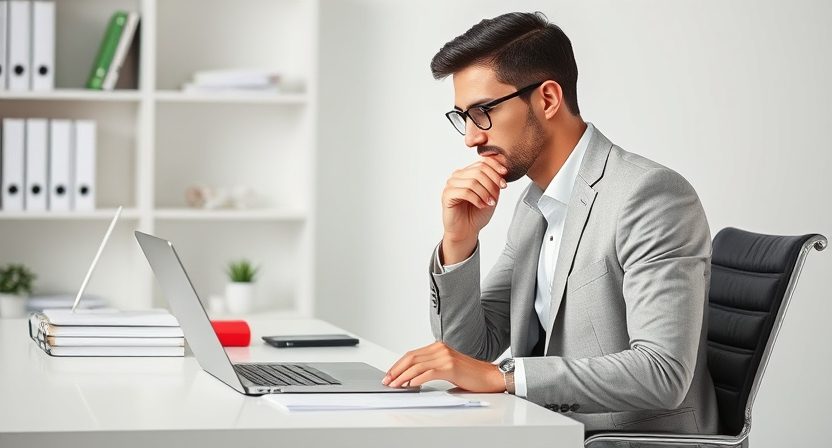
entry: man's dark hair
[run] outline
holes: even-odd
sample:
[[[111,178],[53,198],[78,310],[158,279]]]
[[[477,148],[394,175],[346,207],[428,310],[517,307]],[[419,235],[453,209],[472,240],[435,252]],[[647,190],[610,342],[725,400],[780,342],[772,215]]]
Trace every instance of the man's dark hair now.
[[[549,22],[543,13],[524,13],[514,12],[483,20],[464,33],[444,45],[431,61],[431,70],[435,79],[442,79],[472,65],[485,65],[493,68],[499,81],[520,88],[539,81],[553,80],[561,86],[564,100],[572,114],[579,115],[577,97],[577,68],[570,40],[558,26]]]

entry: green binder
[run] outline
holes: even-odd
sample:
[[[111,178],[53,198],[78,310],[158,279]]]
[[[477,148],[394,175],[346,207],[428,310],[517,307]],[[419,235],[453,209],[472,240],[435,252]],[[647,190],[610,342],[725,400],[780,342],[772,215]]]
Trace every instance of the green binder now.
[[[118,44],[128,18],[128,13],[123,11],[117,11],[111,17],[93,65],[92,71],[85,86],[89,89],[102,90],[103,83],[117,49]]]

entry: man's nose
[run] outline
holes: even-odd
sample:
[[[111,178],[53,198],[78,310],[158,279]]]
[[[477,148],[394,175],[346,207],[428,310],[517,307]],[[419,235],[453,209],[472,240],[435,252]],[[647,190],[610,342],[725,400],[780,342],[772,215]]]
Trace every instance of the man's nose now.
[[[467,120],[466,125],[465,144],[469,147],[483,146],[487,141],[487,133],[475,125],[471,120]]]

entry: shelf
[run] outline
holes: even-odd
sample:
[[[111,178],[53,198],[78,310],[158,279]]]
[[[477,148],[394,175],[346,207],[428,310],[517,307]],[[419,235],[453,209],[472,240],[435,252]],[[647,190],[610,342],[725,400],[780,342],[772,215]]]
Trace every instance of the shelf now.
[[[114,307],[128,309],[166,306],[145,258],[135,244],[132,229],[174,237],[192,278],[206,297],[224,292],[225,278],[221,273],[228,260],[243,256],[264,263],[255,310],[284,311],[287,316],[310,316],[314,309],[314,197],[307,187],[314,184],[316,162],[319,0],[247,0],[245,7],[223,0],[84,0],[60,1],[55,19],[55,90],[46,91],[0,91],[1,117],[96,120],[98,211],[0,211],[1,263],[22,262],[38,272],[48,290],[74,290],[79,280],[74,266],[85,269],[119,203],[128,206],[108,245],[108,256],[119,263],[101,263],[88,291],[107,298]],[[121,89],[102,91],[84,89],[94,58],[114,9],[135,10],[142,16],[136,57],[124,62]],[[183,92],[180,88],[202,70],[273,70],[292,82],[279,90]],[[258,209],[190,209],[182,199],[187,187],[198,184],[251,188]],[[251,42],[271,42],[266,49]],[[181,31],[184,22],[190,23],[187,34]]]
[[[177,103],[228,103],[251,104],[274,104],[299,105],[307,103],[307,95],[302,93],[274,93],[235,91],[186,93],[181,91],[171,90],[155,92],[155,97],[158,102]]]
[[[104,91],[81,89],[57,89],[49,91],[0,91],[0,100],[26,100],[49,101],[90,101],[113,102],[135,102],[139,101],[141,97],[141,93],[136,90],[126,90]]]
[[[186,93],[181,91],[169,90],[155,92],[154,97],[158,102],[167,103],[206,103],[257,104],[269,104],[302,105],[307,103],[308,99],[307,95],[303,93],[269,93],[237,91]],[[49,91],[0,91],[0,100],[65,101],[116,102],[137,102],[141,100],[142,92],[135,90],[100,91],[83,89],[57,89]]]
[[[228,221],[302,221],[306,219],[305,213],[297,210],[270,209],[238,210],[231,209],[227,210],[209,210],[168,208],[170,209],[157,209],[155,212],[155,218],[161,220],[205,220]]]
[[[115,214],[116,209],[100,209],[92,211],[71,211],[67,212],[47,211],[28,211],[16,212],[0,211],[0,220],[107,220],[112,219]],[[123,209],[120,219],[138,219],[139,214],[137,209]]]

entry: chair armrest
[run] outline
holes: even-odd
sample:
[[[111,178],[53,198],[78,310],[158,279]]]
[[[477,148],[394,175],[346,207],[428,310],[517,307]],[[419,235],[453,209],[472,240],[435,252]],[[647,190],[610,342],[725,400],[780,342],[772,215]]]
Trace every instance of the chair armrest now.
[[[748,434],[742,434],[738,436],[716,435],[680,434],[660,433],[599,433],[590,437],[585,440],[585,447],[590,448],[593,443],[606,442],[630,442],[662,444],[687,445],[695,446],[698,445],[706,445],[730,447],[738,446],[747,438]]]

